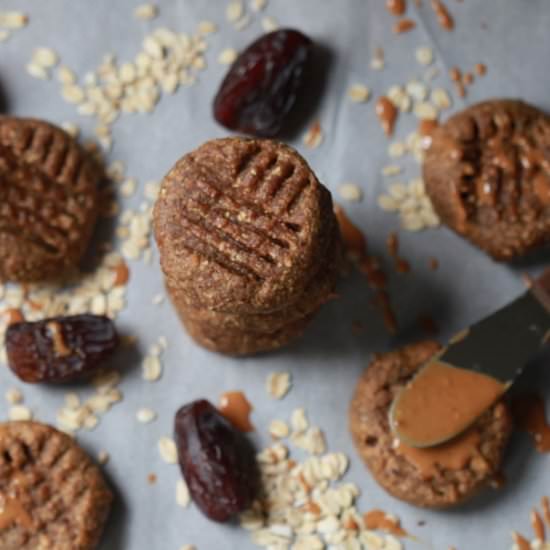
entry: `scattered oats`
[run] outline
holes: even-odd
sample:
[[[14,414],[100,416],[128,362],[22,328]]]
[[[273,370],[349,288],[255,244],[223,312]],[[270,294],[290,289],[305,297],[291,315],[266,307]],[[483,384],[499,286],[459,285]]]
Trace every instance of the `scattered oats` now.
[[[151,4],[142,4],[135,8],[134,13],[134,17],[140,20],[150,20],[155,18],[158,14],[158,6]]]
[[[4,42],[8,40],[9,39],[11,35],[10,31],[6,30],[0,30],[0,42]]]
[[[404,549],[402,544],[395,536],[391,535],[386,535],[385,537],[385,541],[384,550],[400,550]]]
[[[34,50],[32,56],[32,63],[40,66],[46,68],[52,68],[57,64],[59,59],[57,53],[53,49],[44,47],[39,47]]]
[[[154,421],[157,417],[157,415],[155,411],[149,408],[141,408],[137,411],[136,416],[138,422],[143,423],[149,423]]]
[[[279,24],[275,18],[270,16],[267,16],[262,18],[261,23],[262,29],[266,32],[271,32],[276,30],[279,28]]]
[[[142,378],[147,381],[151,382],[160,379],[162,373],[162,369],[161,364],[159,358],[151,355],[146,356],[142,364]]]
[[[104,450],[100,450],[97,456],[97,459],[100,465],[104,465],[108,463],[110,458],[110,456],[108,452]]]
[[[81,404],[81,401],[77,393],[72,392],[68,392],[70,393],[65,394],[65,406],[70,410],[75,410],[79,408]]]
[[[383,166],[382,173],[384,176],[394,176],[400,174],[402,170],[400,166],[394,165],[389,165],[384,167]]]
[[[226,12],[226,17],[229,22],[235,23],[244,16],[244,8],[243,4],[241,0],[233,0],[227,5]]]
[[[33,77],[39,79],[46,80],[50,78],[49,74],[45,68],[41,66],[31,62],[31,63],[27,64],[26,69],[28,74]]]
[[[15,388],[11,388],[7,390],[5,394],[5,398],[8,403],[12,405],[20,404],[23,400],[23,395],[21,391],[19,389]]]
[[[432,64],[434,58],[433,51],[430,47],[424,46],[416,49],[416,54],[415,52],[417,62],[421,65],[427,66]]]
[[[197,550],[195,546],[191,544],[185,544],[179,549],[182,550]]]
[[[354,102],[359,103],[368,101],[370,94],[370,90],[367,86],[358,83],[351,86],[348,91],[348,95],[350,99]]]
[[[62,87],[62,96],[66,101],[70,103],[77,104],[83,102],[85,98],[84,92],[82,88],[76,85],[69,84]]]
[[[412,103],[411,99],[407,92],[403,87],[399,86],[391,86],[387,93],[387,96],[394,105],[402,112],[406,112],[410,111]]]
[[[427,98],[429,91],[427,85],[417,80],[412,80],[407,83],[405,88],[408,95],[410,95],[414,100],[419,101],[423,101]]]
[[[185,508],[189,505],[190,501],[190,497],[189,490],[186,483],[183,479],[179,479],[176,484],[176,501],[178,505]]]
[[[260,11],[264,10],[267,6],[268,1],[266,0],[250,0],[250,6],[252,10],[257,12]]]
[[[154,201],[157,199],[160,189],[160,185],[158,182],[154,181],[150,181],[145,184],[144,189],[144,194],[145,198],[150,199],[148,200]]]
[[[276,399],[282,399],[289,391],[291,387],[291,376],[289,372],[273,372],[268,375],[266,383],[266,387],[268,394],[272,397]]]
[[[380,195],[377,201],[378,205],[382,210],[390,212],[397,211],[399,207],[396,201],[392,196],[386,195]]]
[[[293,431],[299,433],[303,432],[308,429],[309,425],[304,408],[298,408],[293,411],[291,417],[291,424]]]
[[[339,193],[341,198],[347,201],[352,202],[359,202],[363,199],[363,194],[361,188],[357,185],[353,183],[344,183],[339,186]]]
[[[165,296],[161,293],[157,294],[153,297],[152,302],[153,305],[158,305],[162,304],[165,300]]]
[[[239,520],[240,526],[247,530],[252,531],[258,530],[264,526],[264,522],[263,518],[261,514],[254,510],[247,510],[240,515]]]
[[[236,30],[241,31],[248,27],[251,23],[252,22],[252,18],[247,14],[246,14],[241,18],[235,22],[234,27],[235,25]]]
[[[31,420],[33,415],[31,411],[28,407],[21,405],[16,404],[16,405],[11,406],[8,412],[8,416],[9,420],[14,421],[24,421]]]
[[[163,461],[169,464],[177,464],[177,449],[174,440],[169,437],[164,436],[160,438],[158,442],[158,447],[159,453]]]
[[[449,94],[445,89],[441,88],[435,88],[431,93],[430,97],[432,102],[437,108],[442,109],[447,109],[452,106],[452,102],[451,98]]]
[[[218,58],[218,62],[223,65],[230,65],[234,63],[238,56],[238,52],[232,48],[225,48],[220,54]]]
[[[78,137],[80,133],[80,129],[79,126],[74,123],[70,122],[65,122],[61,124],[61,126],[66,132],[74,138]]]
[[[324,138],[322,129],[320,125],[319,121],[315,121],[307,131],[303,138],[303,144],[310,149],[314,149],[320,146]]]
[[[29,19],[27,15],[21,12],[11,11],[13,12],[0,12],[0,27],[11,29],[18,29],[24,27],[28,24]]]
[[[420,119],[434,120],[437,119],[438,111],[436,107],[430,103],[426,102],[419,102],[414,105],[413,111],[416,117]]]
[[[217,32],[218,29],[216,24],[210,21],[202,21],[201,23],[200,21],[198,28],[198,32],[202,35],[208,35]]]
[[[129,178],[123,182],[121,186],[121,194],[126,197],[130,197],[131,196],[135,193],[137,185],[137,181],[133,178]]]
[[[389,145],[388,150],[388,155],[392,158],[398,158],[403,156],[406,152],[406,145],[401,142],[394,142]]]
[[[99,422],[99,418],[92,414],[90,414],[85,417],[83,424],[84,428],[90,431],[94,430],[97,426]]]
[[[269,432],[272,437],[276,439],[280,439],[285,438],[289,435],[289,428],[287,424],[283,421],[279,420],[273,420],[270,424],[269,428]]]
[[[143,49],[148,55],[154,59],[162,59],[164,53],[163,48],[159,41],[152,36],[147,36],[143,43]]]

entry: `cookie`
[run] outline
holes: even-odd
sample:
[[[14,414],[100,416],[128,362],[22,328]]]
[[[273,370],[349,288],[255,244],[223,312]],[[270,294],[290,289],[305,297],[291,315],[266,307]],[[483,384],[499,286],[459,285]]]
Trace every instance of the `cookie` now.
[[[8,422],[0,425],[0,549],[5,550],[91,550],[97,547],[111,506],[112,495],[97,467],[71,437],[49,426],[35,422]]]
[[[101,173],[95,162],[65,131],[44,121],[11,117],[0,117],[0,279],[6,281],[33,282],[56,278],[77,265],[87,247],[96,221],[98,210],[97,186]]]
[[[302,296],[294,303],[285,308],[268,313],[252,314],[234,314],[192,307],[188,305],[183,293],[175,289],[167,288],[171,300],[175,307],[190,321],[205,324],[214,327],[232,330],[238,329],[247,332],[273,332],[279,330],[288,324],[313,315],[320,307],[334,296],[333,292],[336,284],[342,257],[341,244],[339,235],[335,235],[334,241],[327,254],[326,261],[322,262],[320,269],[311,279]]]
[[[312,171],[299,154],[288,146],[273,141],[241,138],[228,138],[208,142],[182,158],[163,180],[161,191],[154,210],[154,228],[163,270],[169,286],[180,291],[191,307],[233,313],[265,313],[286,307],[300,299],[332,240],[335,223],[330,193],[320,184]]]
[[[441,349],[437,342],[425,341],[376,357],[359,379],[350,407],[350,430],[358,452],[376,481],[389,493],[398,498],[417,506],[435,508],[442,508],[456,505],[468,499],[490,483],[499,472],[504,451],[512,430],[512,420],[507,407],[502,401],[496,404],[482,416],[464,437],[475,436],[475,443],[472,447],[473,452],[460,459],[460,464],[444,467],[435,462],[427,473],[398,445],[389,423],[389,410],[394,398],[422,365]]]
[[[426,189],[437,213],[443,222],[456,232],[469,240],[497,260],[509,260],[523,255],[533,249],[550,241],[550,117],[545,113],[521,101],[507,100],[492,100],[475,105],[453,116],[433,133],[431,145],[426,154],[423,171]]]

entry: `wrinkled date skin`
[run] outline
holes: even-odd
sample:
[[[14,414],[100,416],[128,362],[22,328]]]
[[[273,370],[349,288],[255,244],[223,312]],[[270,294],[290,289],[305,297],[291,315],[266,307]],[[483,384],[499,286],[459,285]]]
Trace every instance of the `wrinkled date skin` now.
[[[262,137],[273,137],[281,130],[285,118],[293,106],[303,82],[303,74],[310,56],[313,44],[311,40],[299,31],[287,29],[272,32],[262,36],[248,47],[236,60],[223,81],[215,99],[213,108],[215,119],[228,129]]]
[[[118,337],[113,323],[108,317],[85,314],[73,316],[53,318],[37,322],[21,322],[10,325],[7,330],[5,340],[8,362],[11,369],[22,381],[30,383],[51,382],[69,382],[88,377],[101,368],[101,362],[111,354],[118,345]]]
[[[218,522],[226,522],[250,506],[256,494],[259,484],[254,449],[244,435],[240,432],[207,400],[198,400],[182,407],[177,413],[175,419],[175,437],[181,470],[193,499],[207,517]]]

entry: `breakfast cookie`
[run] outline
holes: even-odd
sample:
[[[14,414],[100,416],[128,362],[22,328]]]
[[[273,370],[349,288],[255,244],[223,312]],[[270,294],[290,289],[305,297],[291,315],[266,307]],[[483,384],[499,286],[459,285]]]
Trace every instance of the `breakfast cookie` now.
[[[431,145],[426,154],[423,170],[426,189],[441,220],[452,229],[475,244],[498,260],[510,260],[550,241],[550,116],[534,107],[520,101],[510,100],[491,100],[473,106],[453,116],[433,133]]]
[[[298,153],[289,147],[275,141],[241,138],[227,138],[208,142],[182,158],[163,180],[161,191],[154,212],[154,227],[163,269],[169,286],[182,290],[190,306],[234,313],[253,313],[274,311],[296,301],[303,293],[332,239],[335,224],[330,193],[318,181],[311,169]]]
[[[35,422],[8,422],[0,425],[0,549],[5,550],[91,550],[97,547],[111,506],[112,495],[103,478],[99,469],[71,437],[49,426]]]
[[[87,153],[65,131],[46,122],[39,120],[0,116],[0,279],[23,282],[32,282],[55,278],[77,265],[88,245],[98,213],[97,185],[101,175],[99,168]]]
[[[437,508],[449,507],[465,501],[491,482],[498,473],[501,465],[503,453],[512,430],[512,421],[507,406],[501,401],[490,409],[464,434],[445,444],[427,449],[413,449],[396,440],[389,423],[389,410],[394,398],[421,366],[441,349],[437,342],[425,341],[376,357],[362,375],[357,385],[350,407],[350,428],[356,448],[375,479],[383,488],[395,497],[417,506]]]

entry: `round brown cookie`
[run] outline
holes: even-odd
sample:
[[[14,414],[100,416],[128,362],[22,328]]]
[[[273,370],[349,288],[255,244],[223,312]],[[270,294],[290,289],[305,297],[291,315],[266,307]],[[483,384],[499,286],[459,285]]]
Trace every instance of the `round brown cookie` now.
[[[550,241],[550,116],[521,101],[505,100],[492,100],[475,105],[455,115],[433,133],[431,145],[426,154],[423,171],[427,191],[441,220],[456,232],[465,237],[498,260],[508,260]]]
[[[49,426],[35,422],[9,422],[0,425],[0,549],[5,550],[90,550],[97,547],[111,506],[112,496],[98,468],[71,437]]]
[[[330,193],[319,182],[303,158],[290,147],[273,141],[239,138],[228,138],[208,142],[182,158],[164,179],[154,213],[154,227],[164,273],[170,286],[181,291],[189,306],[233,313],[263,313],[283,308],[297,301],[304,291],[329,246],[335,224]]]
[[[10,117],[0,117],[0,279],[27,282],[56,278],[77,265],[86,249],[94,227],[98,211],[97,186],[101,173],[97,165],[83,149],[63,130],[43,121]]]
[[[230,329],[191,320],[186,317],[184,312],[178,311],[180,317],[189,335],[200,345],[215,352],[233,356],[245,356],[272,351],[282,347],[301,336],[313,316],[310,315],[287,324],[279,329],[272,332],[249,332],[238,329]]]
[[[332,298],[342,263],[342,249],[339,233],[335,232],[333,243],[327,252],[327,256],[322,262],[320,269],[313,277],[298,301],[282,309],[268,313],[258,314],[234,314],[214,311],[206,309],[194,308],[188,305],[183,293],[167,285],[167,289],[173,304],[189,322],[204,323],[209,326],[221,329],[240,330],[247,332],[274,332],[293,322],[313,314],[325,303]]]
[[[512,430],[512,421],[507,406],[501,402],[495,405],[477,421],[473,428],[478,432],[480,438],[476,454],[462,469],[448,469],[437,466],[437,475],[429,477],[422,475],[418,468],[396,449],[394,436],[389,423],[389,410],[394,398],[422,365],[441,349],[437,342],[425,341],[376,357],[362,375],[357,385],[350,407],[350,429],[357,450],[377,482],[393,496],[417,506],[439,508],[452,506],[468,499],[489,483],[499,471],[504,450]]]

